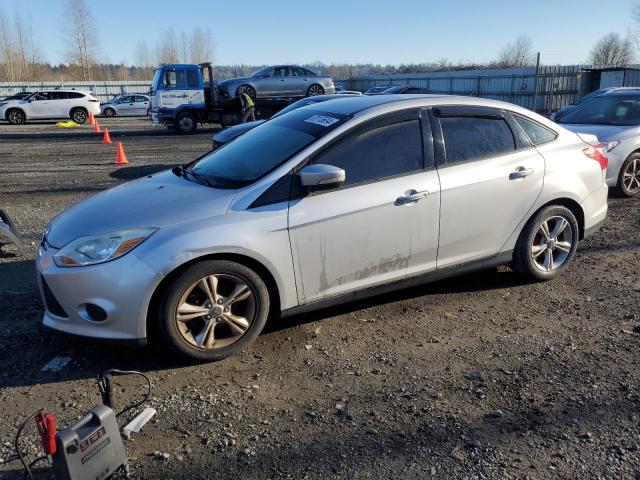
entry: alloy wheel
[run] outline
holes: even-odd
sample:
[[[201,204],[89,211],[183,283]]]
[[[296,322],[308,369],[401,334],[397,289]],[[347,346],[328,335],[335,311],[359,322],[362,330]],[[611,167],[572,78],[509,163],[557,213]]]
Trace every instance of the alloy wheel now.
[[[237,341],[247,332],[253,321],[256,313],[256,296],[248,283],[238,276],[230,274],[213,274],[205,277],[192,284],[183,294],[178,303],[175,314],[175,321],[178,331],[184,340],[196,347],[211,350],[219,349],[231,345]]]
[[[79,124],[81,124],[85,123],[87,118],[87,114],[82,110],[77,110],[73,112],[72,117],[73,121]]]
[[[24,123],[25,119],[24,114],[21,112],[17,110],[13,110],[9,112],[8,117],[8,121],[13,124],[20,124]]]
[[[319,85],[311,85],[313,86],[309,87],[308,96],[315,96],[324,94],[324,89]]]
[[[537,268],[546,273],[550,272],[560,267],[567,259],[570,255],[574,239],[574,232],[568,220],[561,216],[553,216],[543,221],[539,226],[533,238],[530,251],[533,261]]]
[[[629,164],[625,170],[623,174],[622,179],[623,188],[630,194],[634,195],[640,191],[640,159],[634,158]]]

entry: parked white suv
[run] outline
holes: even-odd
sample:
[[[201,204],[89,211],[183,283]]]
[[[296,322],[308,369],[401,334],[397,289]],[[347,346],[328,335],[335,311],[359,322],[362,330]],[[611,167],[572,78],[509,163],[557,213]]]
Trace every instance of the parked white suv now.
[[[100,113],[100,102],[90,91],[68,90],[42,90],[34,93],[23,99],[0,102],[0,118],[5,119],[10,123],[15,125],[24,124],[27,120],[42,119],[63,119],[70,118],[78,124],[86,123],[89,113],[96,115]]]

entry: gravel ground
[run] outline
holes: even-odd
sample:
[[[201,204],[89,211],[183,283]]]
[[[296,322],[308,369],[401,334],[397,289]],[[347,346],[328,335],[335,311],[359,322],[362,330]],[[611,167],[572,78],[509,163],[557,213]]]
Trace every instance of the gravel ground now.
[[[41,406],[59,415],[59,424],[68,424],[99,401],[94,376],[109,368],[139,369],[151,375],[154,387],[149,405],[159,410],[156,419],[126,444],[130,478],[203,479],[207,478],[382,479],[392,478],[531,479],[640,479],[640,235],[640,199],[610,199],[610,214],[602,230],[581,244],[573,264],[561,279],[548,283],[530,283],[506,268],[494,269],[268,324],[267,330],[248,351],[222,362],[202,365],[184,364],[157,347],[131,348],[59,334],[40,326],[41,307],[34,280],[33,254],[43,228],[52,215],[95,192],[153,171],[195,158],[208,150],[212,129],[190,136],[177,136],[142,120],[105,119],[114,139],[123,141],[130,164],[124,168],[113,165],[116,145],[104,146],[84,128],[63,130],[46,123],[15,128],[0,124],[0,207],[10,212],[30,246],[30,259],[19,258],[12,247],[4,246],[0,255],[0,353],[0,479],[23,478],[18,462],[11,461],[13,436],[21,419]],[[120,377],[115,401],[121,406],[143,390],[138,379]],[[39,371],[53,356],[71,356],[73,360],[60,373]],[[31,459],[37,455],[35,432],[30,427],[23,441]]]

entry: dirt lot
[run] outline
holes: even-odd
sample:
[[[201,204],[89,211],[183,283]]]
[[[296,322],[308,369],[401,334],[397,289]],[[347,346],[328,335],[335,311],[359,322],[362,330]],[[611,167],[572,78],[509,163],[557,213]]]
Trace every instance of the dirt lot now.
[[[576,260],[561,280],[543,284],[529,283],[505,267],[272,323],[251,349],[238,356],[216,364],[188,365],[153,346],[137,349],[71,337],[40,326],[41,306],[34,280],[33,254],[46,222],[60,210],[100,190],[206,153],[213,129],[183,138],[140,120],[105,119],[115,140],[123,141],[130,164],[122,169],[114,165],[115,145],[103,146],[86,128],[62,130],[48,124],[13,127],[0,124],[0,203],[13,217],[29,244],[30,259],[17,258],[13,248],[5,245],[0,256],[0,455],[0,479],[23,478],[18,462],[11,462],[13,436],[20,420],[41,406],[58,414],[60,423],[67,424],[98,402],[95,374],[112,367],[147,371],[154,383],[151,405],[159,411],[156,420],[126,444],[132,478],[228,478],[360,478],[533,479],[556,478],[640,479],[640,200],[610,199],[610,213],[604,228],[580,246]],[[142,390],[137,379],[121,378],[116,396],[120,406]],[[39,371],[54,355],[74,358],[60,373]],[[33,459],[38,452],[32,428],[24,439]]]

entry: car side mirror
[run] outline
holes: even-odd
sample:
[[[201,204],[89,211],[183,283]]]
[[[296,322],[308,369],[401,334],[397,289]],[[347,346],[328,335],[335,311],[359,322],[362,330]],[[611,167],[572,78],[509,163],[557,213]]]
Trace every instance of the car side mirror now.
[[[301,184],[306,190],[311,191],[336,188],[341,186],[345,183],[346,174],[343,169],[330,165],[322,164],[306,165],[298,174],[300,179]]]

